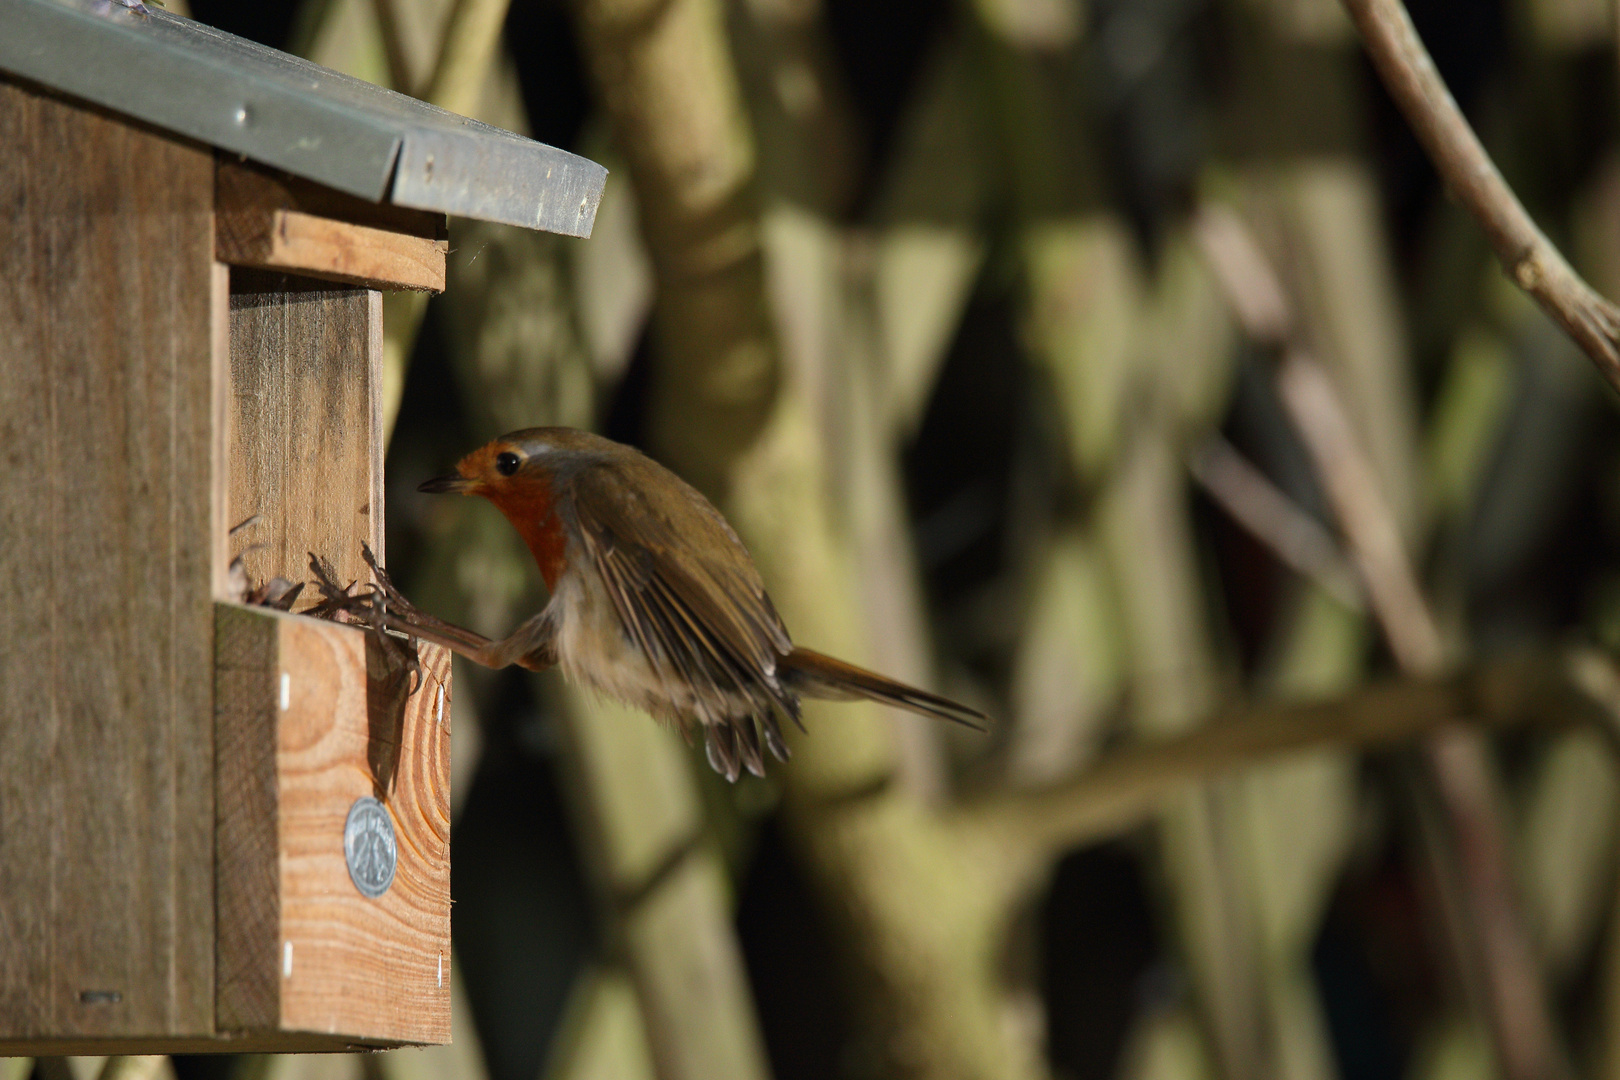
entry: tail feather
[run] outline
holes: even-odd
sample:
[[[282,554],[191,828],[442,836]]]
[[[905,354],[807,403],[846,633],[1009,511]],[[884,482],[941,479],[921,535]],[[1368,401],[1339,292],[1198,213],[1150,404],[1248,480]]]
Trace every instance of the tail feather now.
[[[947,720],[981,731],[988,731],[989,719],[983,713],[943,697],[908,685],[803,647],[797,647],[780,661],[795,690],[811,697],[846,700],[863,698],[923,715]]]

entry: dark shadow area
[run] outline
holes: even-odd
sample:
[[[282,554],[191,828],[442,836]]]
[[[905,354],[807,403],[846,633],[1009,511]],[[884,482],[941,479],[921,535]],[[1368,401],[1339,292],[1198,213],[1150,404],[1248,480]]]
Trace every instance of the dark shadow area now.
[[[813,889],[794,862],[774,817],[764,826],[754,858],[740,887],[736,922],[761,1027],[776,1080],[831,1080],[848,1072],[844,1065],[853,1031],[852,1007],[842,981],[832,937],[826,932],[812,898]]]
[[[464,982],[485,1054],[490,1080],[532,1080],[539,1075],[577,975],[597,946],[592,909],[552,764],[513,746],[487,746],[465,805],[452,834],[453,933]]]
[[[1120,1056],[1133,1021],[1152,989],[1152,974],[1160,949],[1153,911],[1137,853],[1126,842],[1110,842],[1073,852],[1060,862],[1039,915],[1039,934],[1043,945],[1040,988],[1047,1011],[1047,1054],[1055,1075],[1068,1080],[1109,1080],[1119,1074]]]

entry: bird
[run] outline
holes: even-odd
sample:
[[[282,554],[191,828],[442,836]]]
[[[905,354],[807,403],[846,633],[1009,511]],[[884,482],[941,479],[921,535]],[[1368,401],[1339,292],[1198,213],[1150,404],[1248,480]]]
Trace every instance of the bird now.
[[[566,679],[677,727],[689,742],[700,729],[710,767],[734,783],[743,769],[763,778],[766,752],[785,763],[791,755],[779,722],[785,715],[803,730],[800,697],[842,700],[865,699],[987,731],[988,718],[981,711],[793,643],[748,551],[729,523],[704,495],[640,450],[595,434],[567,427],[540,427],[505,434],[461,458],[452,473],[422,482],[419,491],[482,496],[500,510],[529,547],[550,594],[544,608],[497,642],[414,609],[376,565],[386,627],[434,642],[487,667],[559,668]]]

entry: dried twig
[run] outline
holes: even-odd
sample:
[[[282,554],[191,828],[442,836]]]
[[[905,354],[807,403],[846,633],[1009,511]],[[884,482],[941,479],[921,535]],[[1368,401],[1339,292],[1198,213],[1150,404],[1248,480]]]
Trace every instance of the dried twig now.
[[[1620,390],[1620,310],[1595,292],[1574,270],[1532,220],[1478,140],[1439,75],[1400,0],[1343,0],[1382,78],[1450,190],[1482,226],[1508,275],[1546,310],[1588,354],[1611,385]]]
[[[249,553],[264,548],[264,544],[250,544],[236,555],[228,566],[229,597],[239,603],[268,607],[276,610],[289,611],[302,592],[305,582],[295,583],[278,576],[255,587],[246,568],[245,558]],[[254,514],[231,528],[228,535],[233,538],[261,521],[260,515]]]
[[[308,614],[370,626],[378,636],[391,632],[413,641],[420,639],[435,643],[478,662],[487,664],[487,652],[495,643],[485,636],[430,615],[415,607],[397,588],[388,574],[378,563],[368,544],[362,541],[362,556],[376,579],[356,590],[355,583],[345,586],[340,585],[330,564],[311,553],[310,566],[324,599]],[[531,656],[517,657],[515,663],[539,671],[552,662]]]
[[[362,556],[377,578],[377,583],[356,588],[357,582],[340,585],[330,561],[309,552],[309,566],[323,600],[305,613],[309,616],[368,627],[383,649],[383,655],[393,658],[387,666],[410,675],[400,702],[420,688],[424,674],[417,639],[401,627],[399,619],[389,613],[395,597],[409,609],[408,603],[398,593],[387,574],[377,563],[368,543],[362,541]],[[391,769],[379,772],[379,783],[384,790],[392,781],[382,779],[384,775],[391,777]]]

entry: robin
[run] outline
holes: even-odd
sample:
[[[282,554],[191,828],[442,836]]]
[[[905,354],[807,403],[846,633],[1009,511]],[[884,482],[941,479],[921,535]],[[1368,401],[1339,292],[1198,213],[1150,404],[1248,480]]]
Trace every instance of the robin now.
[[[982,729],[987,717],[975,709],[793,644],[744,545],[717,509],[698,491],[636,449],[581,430],[537,427],[505,435],[463,457],[454,473],[421,483],[422,492],[483,495],[517,528],[534,557],[551,595],[545,608],[497,642],[419,612],[381,574],[384,625],[442,645],[486,667],[560,668],[567,679],[678,725],[690,742],[694,723],[702,729],[709,765],[734,782],[743,767],[763,777],[765,748],[781,762],[790,758],[777,718],[784,713],[802,728],[799,697],[872,701]]]

